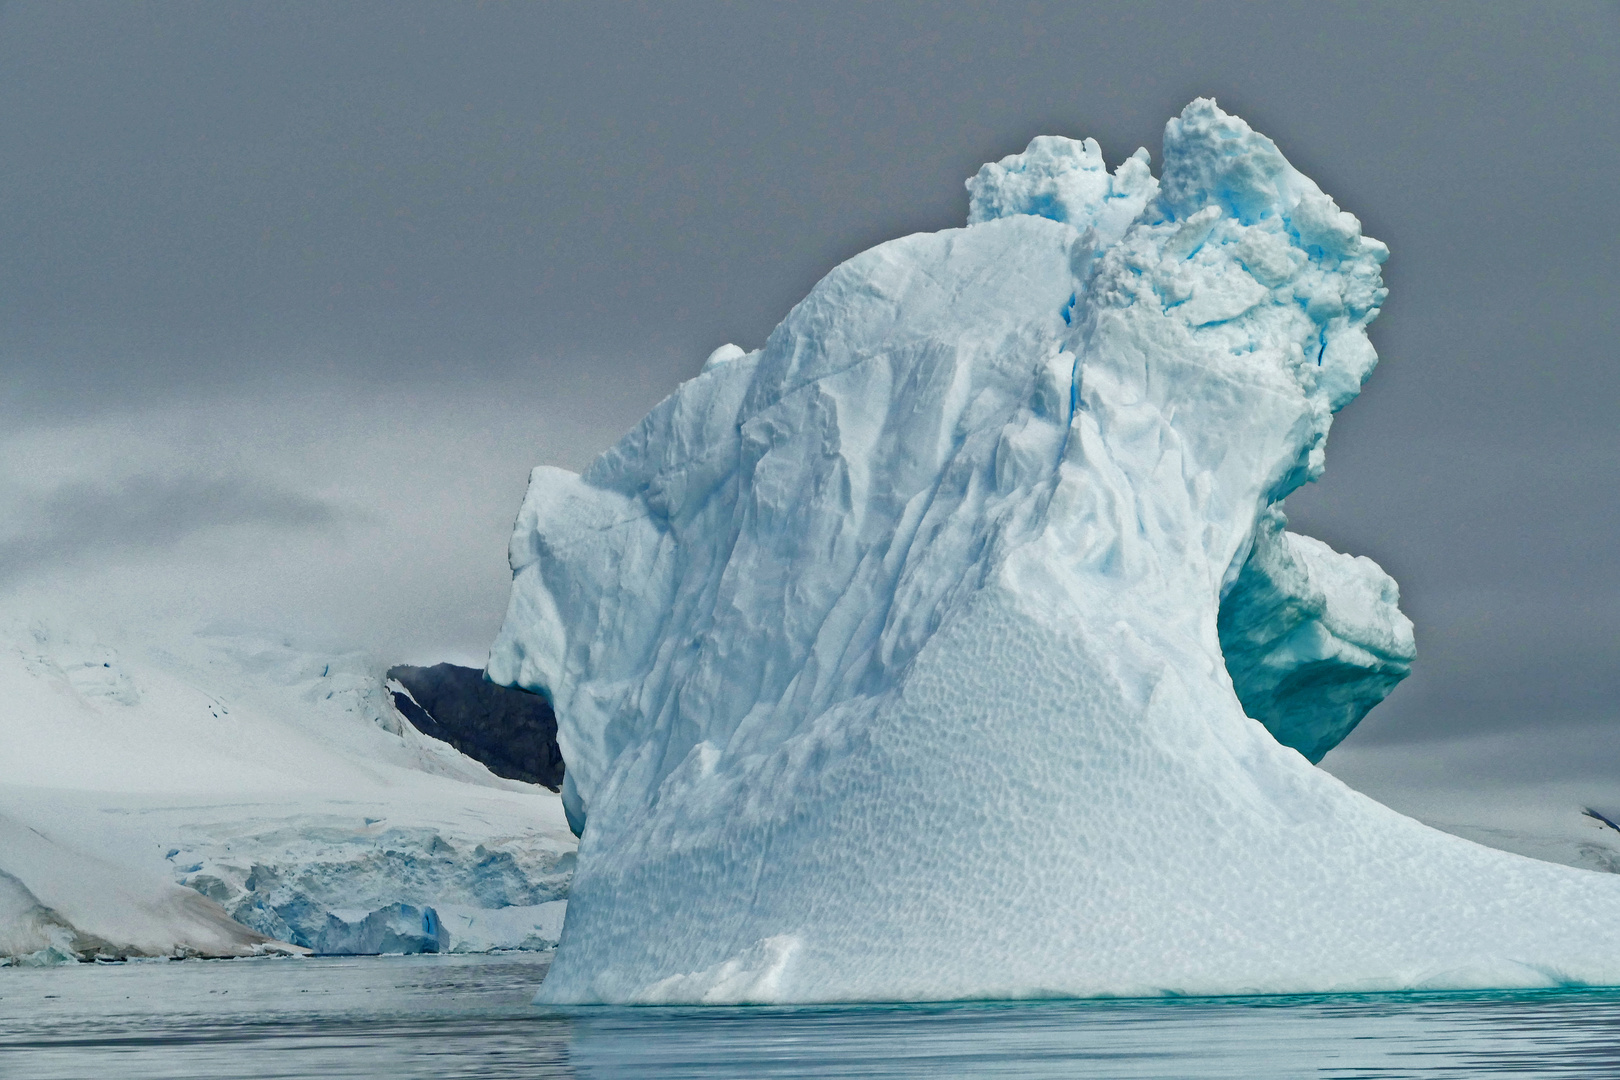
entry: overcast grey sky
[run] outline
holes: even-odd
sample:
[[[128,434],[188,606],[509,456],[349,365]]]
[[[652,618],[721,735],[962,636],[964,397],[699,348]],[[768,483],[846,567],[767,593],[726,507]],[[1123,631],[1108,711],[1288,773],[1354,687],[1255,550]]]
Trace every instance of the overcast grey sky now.
[[[1158,160],[1163,122],[1200,94],[1247,118],[1390,247],[1388,307],[1373,333],[1383,364],[1332,433],[1327,480],[1290,501],[1295,527],[1380,562],[1399,580],[1420,644],[1416,672],[1346,745],[1367,748],[1531,732],[1558,769],[1620,775],[1620,451],[1617,295],[1620,9],[1614,4],[1161,4],[809,4],[15,3],[0,8],[0,453],[0,591],[9,607],[216,617],[328,635],[414,660],[479,660],[505,604],[505,538],[532,464],[584,465],[727,340],[751,348],[831,266],[882,239],[965,220],[964,177],[1042,133],[1097,137],[1112,164],[1144,144]]]

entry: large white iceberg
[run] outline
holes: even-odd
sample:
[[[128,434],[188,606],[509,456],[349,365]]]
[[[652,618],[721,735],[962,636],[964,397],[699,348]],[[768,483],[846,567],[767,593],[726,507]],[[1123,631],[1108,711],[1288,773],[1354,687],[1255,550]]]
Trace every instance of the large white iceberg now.
[[[1281,530],[1280,500],[1320,473],[1331,415],[1355,396],[1377,359],[1364,331],[1385,298],[1378,271],[1388,251],[1242,121],[1200,99],[1168,124],[1159,179],[1141,151],[1109,175],[1094,142],[1043,138],[971,179],[971,225],[882,244],[833,270],[754,353],[726,348],[583,474],[537,468],[514,530],[510,611],[488,662],[492,678],[552,696],[567,770],[563,800],[582,842],[559,954],[540,994],[545,1001],[740,1002],[1311,991],[1620,983],[1620,880],[1486,849],[1397,815],[1311,765],[1407,671],[1412,631],[1382,570]]]

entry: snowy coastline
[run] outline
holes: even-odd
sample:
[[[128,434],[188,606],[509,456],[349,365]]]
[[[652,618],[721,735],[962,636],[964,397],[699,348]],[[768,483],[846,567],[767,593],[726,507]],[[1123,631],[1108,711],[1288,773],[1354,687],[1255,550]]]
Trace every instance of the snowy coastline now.
[[[33,623],[15,625],[0,654],[0,737],[7,749],[0,772],[0,952],[22,961],[174,955],[231,956],[266,952],[397,952],[551,948],[556,943],[576,846],[554,792],[495,776],[481,764],[416,731],[395,711],[383,681],[385,664],[360,654],[315,655],[279,641],[148,629],[138,636]]]

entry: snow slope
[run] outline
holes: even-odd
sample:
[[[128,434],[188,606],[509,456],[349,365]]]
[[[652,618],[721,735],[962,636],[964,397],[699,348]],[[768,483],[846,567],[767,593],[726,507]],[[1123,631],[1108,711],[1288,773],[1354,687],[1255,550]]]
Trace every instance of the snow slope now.
[[[1392,583],[1373,565],[1279,533],[1279,501],[1320,473],[1331,415],[1354,397],[1377,360],[1364,332],[1381,305],[1384,248],[1248,126],[1201,99],[1168,125],[1159,179],[1141,151],[1110,176],[1094,143],[1045,138],[971,179],[970,227],[886,242],[831,271],[755,353],[726,348],[582,475],[537,468],[512,539],[513,593],[488,669],[497,681],[547,691],[558,712],[569,820],[584,832],[561,945],[540,996],[549,1001],[738,1002],[1357,990],[1620,983],[1620,880],[1486,849],[1397,815],[1312,765],[1404,671],[1413,651]]]
[[[384,687],[383,666],[360,655],[315,656],[279,641],[144,628],[139,638],[66,631],[37,622],[11,626],[0,652],[0,954],[48,960],[65,955],[236,955],[261,951],[279,941],[323,952],[473,950],[554,945],[575,849],[556,796],[543,788],[507,780],[402,722]]]

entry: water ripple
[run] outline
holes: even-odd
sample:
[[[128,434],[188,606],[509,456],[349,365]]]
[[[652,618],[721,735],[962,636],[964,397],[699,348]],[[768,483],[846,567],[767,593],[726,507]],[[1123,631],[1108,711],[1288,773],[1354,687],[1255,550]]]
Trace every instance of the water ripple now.
[[[724,1009],[539,1009],[528,1003],[545,970],[543,957],[354,957],[328,960],[133,964],[34,971],[0,970],[0,1077],[59,1078],[428,1078],[705,1078],[1108,1078],[1114,1080],[1474,1078],[1496,1076],[1563,1078],[1620,1076],[1620,991],[1583,991]]]

